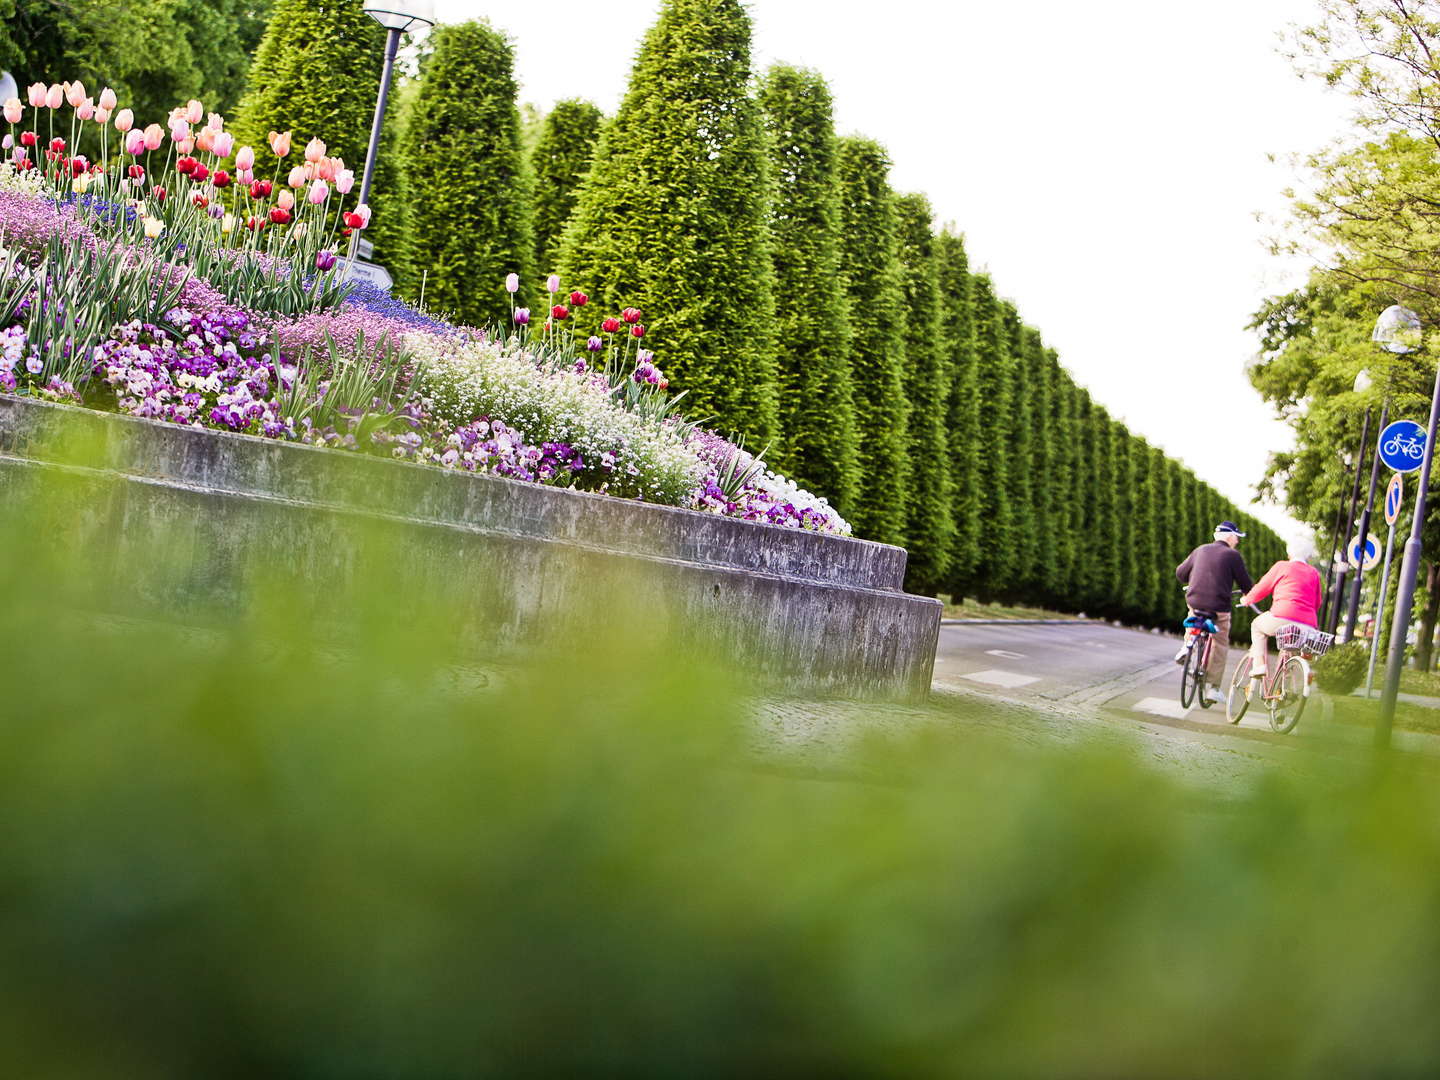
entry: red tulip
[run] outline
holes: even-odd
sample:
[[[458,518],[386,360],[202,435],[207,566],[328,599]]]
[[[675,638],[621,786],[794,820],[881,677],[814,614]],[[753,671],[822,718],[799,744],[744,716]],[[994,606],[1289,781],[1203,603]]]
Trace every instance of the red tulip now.
[[[176,162],[176,170],[183,175],[188,175],[192,174],[199,163],[195,158],[187,156],[180,156]]]
[[[59,153],[63,151],[66,145],[64,138],[55,137],[50,144],[50,149],[52,153]]]
[[[220,169],[215,172],[212,181],[213,185],[217,188],[225,188],[230,184],[231,178],[229,174],[226,170]]]
[[[268,180],[256,180],[250,186],[250,194],[252,198],[259,199],[269,197],[273,188],[272,182]]]
[[[77,177],[87,172],[89,168],[89,164],[84,156],[77,156],[69,162],[71,175]]]
[[[195,206],[203,209],[209,205],[209,199],[204,195],[197,192],[192,197],[192,201]]]
[[[645,327],[640,324],[634,324],[631,329],[631,334],[636,338],[642,338],[645,334]]]
[[[641,316],[640,310],[635,308],[627,308],[622,311],[621,317],[628,324],[635,324],[640,320]]]
[[[564,304],[552,306],[551,313],[552,317],[557,320],[562,320],[567,319],[570,313],[568,308]]]
[[[602,331],[612,334],[620,330],[622,325],[619,319],[612,317],[608,317],[602,321],[601,326]]]
[[[282,225],[288,223],[292,218],[291,212],[278,206],[269,211],[269,220],[273,223]]]
[[[130,179],[138,181],[143,179],[145,174],[145,169],[137,164],[133,164],[126,169]]]
[[[253,231],[257,231],[264,228],[267,223],[263,217],[251,216],[247,218],[246,227]]]
[[[588,302],[588,296],[582,292],[575,291],[570,294],[570,301],[572,306],[577,307],[584,307]]]
[[[192,172],[192,179],[197,182],[202,182],[209,178],[210,174],[208,167],[202,163],[196,162],[195,166]]]
[[[21,134],[20,138],[21,144],[28,147],[34,147],[37,143],[37,137],[34,131],[26,131]]]

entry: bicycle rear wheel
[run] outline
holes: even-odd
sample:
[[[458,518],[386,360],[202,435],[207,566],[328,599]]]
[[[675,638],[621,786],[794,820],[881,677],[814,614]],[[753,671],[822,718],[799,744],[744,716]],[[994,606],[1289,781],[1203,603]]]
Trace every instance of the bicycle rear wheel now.
[[[1202,643],[1198,646],[1200,653],[1199,668],[1196,678],[1196,684],[1195,689],[1197,701],[1202,709],[1209,709],[1214,702],[1210,699],[1206,686],[1206,680],[1208,676],[1208,668],[1213,658],[1212,650],[1216,647],[1214,635],[1206,635]]]
[[[1189,710],[1199,690],[1203,693],[1205,649],[1202,635],[1196,635],[1190,644],[1182,669],[1182,678],[1180,696],[1182,708]]]
[[[1226,699],[1226,717],[1229,723],[1238,724],[1245,714],[1250,703],[1249,695],[1250,689],[1249,684],[1253,661],[1248,652],[1239,662],[1231,680]]]
[[[1276,677],[1275,696],[1270,703],[1270,725],[1275,732],[1285,734],[1293,730],[1298,722],[1308,700],[1305,693],[1309,677],[1308,663],[1302,657],[1293,656],[1284,661]]]

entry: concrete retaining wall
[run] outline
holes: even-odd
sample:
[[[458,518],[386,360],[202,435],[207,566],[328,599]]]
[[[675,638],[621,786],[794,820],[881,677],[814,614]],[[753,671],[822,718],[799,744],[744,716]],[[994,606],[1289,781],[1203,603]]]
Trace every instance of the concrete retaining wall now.
[[[624,595],[653,621],[656,643],[697,646],[743,668],[747,676],[806,692],[914,699],[928,691],[940,618],[938,602],[902,593],[906,553],[899,548],[484,476],[146,421],[11,397],[0,397],[0,488],[37,478],[73,497],[77,525],[109,538],[103,555],[129,584],[126,602],[158,615],[200,597],[223,604],[240,602],[245,576],[257,552],[280,553],[324,589],[340,592],[358,582],[395,590],[397,603],[419,588],[477,599],[474,624],[458,629],[476,648],[522,650],[560,633],[568,617],[595,598],[597,583],[623,581]],[[391,552],[379,571],[349,539],[363,523],[366,537]],[[130,547],[158,534],[167,537],[165,565]]]

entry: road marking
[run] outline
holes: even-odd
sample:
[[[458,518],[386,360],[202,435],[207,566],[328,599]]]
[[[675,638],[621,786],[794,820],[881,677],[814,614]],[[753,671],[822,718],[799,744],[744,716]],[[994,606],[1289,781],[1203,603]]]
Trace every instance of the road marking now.
[[[962,675],[961,677],[973,681],[1005,688],[1015,688],[1039,681],[1038,677],[1028,676],[1001,670],[992,669]]]
[[[986,650],[986,654],[1003,658],[1016,660],[1023,659],[1027,659],[1026,654],[1000,649]]]
[[[1132,706],[1133,710],[1151,713],[1177,719],[1184,719],[1188,712],[1176,700],[1153,697],[1147,697],[1138,701]]]

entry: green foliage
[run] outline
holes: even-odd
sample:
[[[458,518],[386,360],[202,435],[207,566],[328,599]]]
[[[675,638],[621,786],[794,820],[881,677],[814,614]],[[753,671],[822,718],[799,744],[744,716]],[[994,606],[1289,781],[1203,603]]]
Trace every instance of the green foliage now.
[[[626,95],[614,119],[606,126],[562,242],[561,267],[567,281],[590,292],[602,311],[634,306],[645,312],[648,334],[674,389],[688,391],[691,415],[713,417],[714,427],[747,435],[757,444],[771,443],[777,436],[773,272],[765,230],[771,191],[764,132],[758,105],[750,93],[750,18],[741,0],[667,0],[640,48]]]
[[[535,145],[528,155],[534,185],[533,216],[535,239],[534,271],[538,274],[548,274],[557,269],[561,236],[575,205],[579,187],[590,168],[604,118],[600,108],[579,98],[558,101],[539,125]]]
[[[1314,662],[1313,667],[1318,686],[1327,693],[1343,696],[1352,693],[1364,680],[1369,661],[1370,642],[1363,640],[1356,640],[1334,646],[1323,656]]]
[[[975,578],[964,591],[983,600],[1009,598],[1013,593],[1015,574],[1015,514],[1010,485],[1010,419],[1013,415],[1014,363],[1001,307],[988,274],[972,276],[972,301],[974,314],[977,396],[983,409],[974,444],[978,525],[985,554]]]
[[[22,88],[33,81],[81,80],[95,97],[105,85],[115,89],[122,105],[133,109],[139,123],[163,122],[171,108],[192,98],[201,99],[208,109],[228,114],[244,87],[249,59],[260,39],[270,0],[147,0],[141,4],[115,0],[73,0],[64,4],[43,0],[4,0],[0,7],[0,69],[10,70]]]
[[[911,465],[911,488],[906,525],[906,545],[909,551],[907,585],[912,591],[934,594],[946,579],[954,534],[947,426],[950,404],[951,366],[945,348],[939,262],[934,249],[933,210],[924,195],[908,194],[896,198],[896,226],[902,295],[906,313],[902,326],[906,362],[904,384],[910,409],[906,448]]]
[[[840,195],[831,96],[823,79],[811,72],[777,64],[762,81],[758,95],[769,140],[773,198],[769,219],[774,274],[779,424],[784,439],[770,456],[776,467],[808,489],[824,495],[847,519],[857,509],[860,478],[857,414],[852,382],[849,302],[840,272]]]
[[[511,301],[503,286],[507,273],[517,272],[525,282],[531,278],[533,249],[528,189],[522,168],[512,49],[505,37],[483,20],[437,27],[433,32],[434,52],[427,65],[408,125],[404,158],[408,170],[425,181],[425,194],[411,212],[411,242],[418,261],[427,268],[426,305],[469,325],[508,324]]]
[[[873,141],[848,136],[839,140],[839,167],[841,239],[841,274],[853,316],[851,350],[852,374],[860,440],[861,487],[852,522],[858,535],[886,543],[903,544],[911,487],[912,465],[906,448],[910,405],[905,393],[904,312],[894,200],[888,181],[889,161],[883,148]]]

